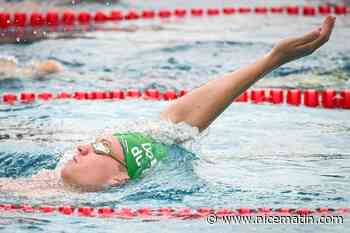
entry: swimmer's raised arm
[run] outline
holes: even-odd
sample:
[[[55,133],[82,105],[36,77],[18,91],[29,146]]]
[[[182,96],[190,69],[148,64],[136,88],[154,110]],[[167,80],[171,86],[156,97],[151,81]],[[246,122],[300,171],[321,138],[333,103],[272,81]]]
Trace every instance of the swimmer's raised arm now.
[[[274,69],[286,63],[311,54],[329,40],[335,21],[335,17],[328,16],[324,21],[321,27],[302,36],[285,39],[280,42],[267,54],[254,63],[211,81],[204,85],[194,90],[170,104],[161,114],[161,118],[169,120],[175,123],[180,122],[185,122],[202,130],[206,128],[232,103],[235,98],[239,96],[247,89],[265,75]]]

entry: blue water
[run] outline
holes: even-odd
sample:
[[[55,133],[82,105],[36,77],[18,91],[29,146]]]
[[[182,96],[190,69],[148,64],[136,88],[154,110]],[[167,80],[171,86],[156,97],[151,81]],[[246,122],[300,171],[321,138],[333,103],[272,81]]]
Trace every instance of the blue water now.
[[[348,207],[350,203],[350,124],[349,111],[282,106],[235,104],[229,107],[225,113],[199,138],[190,147],[194,153],[179,147],[172,148],[170,157],[156,168],[157,175],[151,175],[140,181],[96,193],[44,192],[34,184],[32,191],[22,193],[0,192],[0,203],[61,204],[121,207],[159,206],[190,207],[275,207]],[[45,40],[27,45],[1,45],[1,56],[16,56],[20,68],[39,60],[54,59],[63,64],[65,70],[39,81],[23,75],[4,79],[0,77],[0,93],[26,90],[45,91],[108,90],[118,88],[152,88],[181,90],[194,88],[217,76],[247,64],[265,53],[279,39],[307,31],[321,22],[322,17],[248,16],[238,16],[179,20],[121,23],[118,28],[134,28],[134,32],[90,32],[73,39]],[[7,180],[12,177],[18,180],[28,179],[43,169],[55,170],[63,152],[72,149],[76,144],[86,142],[111,126],[126,127],[134,121],[156,119],[167,103],[162,102],[129,100],[117,102],[90,102],[64,101],[11,106],[0,104],[0,135],[8,134],[10,139],[0,140],[0,178]],[[183,230],[196,232],[246,230],[254,231],[297,232],[304,230],[311,232],[327,231],[346,232],[349,226],[349,218],[345,219],[345,225],[327,226],[237,226],[221,225],[209,226],[204,220],[182,221],[173,220],[149,223],[138,220],[105,219],[74,217],[67,217],[60,215],[19,214],[0,212],[0,229],[6,232],[94,232],[137,231],[176,232]],[[346,45],[350,38],[349,16],[339,18],[331,41],[319,51],[307,58],[286,65],[272,73],[256,85],[260,87],[322,88],[331,87],[337,89],[349,88],[350,47]],[[162,1],[123,1],[112,7],[141,9],[183,6],[187,7],[198,6],[199,2],[181,1],[168,2]],[[106,4],[79,4],[75,9],[112,9]],[[207,1],[201,1],[201,6],[229,6],[231,1]],[[249,1],[249,5],[259,5],[263,1]],[[282,1],[286,3],[304,3],[309,1]],[[160,122],[154,120],[153,126],[165,126]],[[268,1],[270,6],[280,1]],[[236,6],[245,2],[237,1]]]

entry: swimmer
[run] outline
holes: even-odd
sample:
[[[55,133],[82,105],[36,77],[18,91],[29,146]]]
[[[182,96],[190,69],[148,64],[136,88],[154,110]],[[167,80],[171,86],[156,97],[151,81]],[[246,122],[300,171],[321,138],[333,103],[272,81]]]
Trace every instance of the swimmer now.
[[[192,91],[188,94],[172,102],[160,115],[162,119],[170,121],[174,123],[184,122],[198,128],[201,131],[207,128],[233,101],[236,98],[261,78],[268,73],[284,64],[300,58],[309,55],[319,48],[329,40],[335,21],[335,17],[329,16],[324,21],[322,26],[300,37],[289,38],[277,43],[273,49],[254,63],[211,81],[204,85]],[[116,132],[115,134],[102,136],[94,142],[90,144],[77,146],[75,157],[66,163],[61,172],[62,179],[65,184],[80,187],[86,190],[98,190],[108,186],[118,186],[130,180],[142,177],[144,172],[152,167],[167,154],[167,146],[156,141],[150,136],[136,132],[132,133],[124,133]]]
[[[247,89],[268,73],[284,64],[311,54],[329,40],[335,21],[335,17],[328,16],[320,27],[300,37],[287,38],[276,44],[270,52],[251,64],[213,80],[182,97],[170,103],[160,115],[162,119],[175,123],[184,122],[203,131],[239,96]],[[156,163],[167,155],[168,146],[155,140],[152,136],[137,132],[114,132],[116,133],[99,137],[96,141],[89,144],[77,146],[74,157],[65,164],[59,173],[61,180],[66,187],[76,187],[83,191],[97,191],[110,186],[119,186],[131,180],[136,180],[146,175],[148,170],[155,166]]]
[[[36,79],[41,79],[51,74],[58,73],[63,71],[63,66],[57,61],[50,59],[43,61],[36,61],[29,65],[24,67],[18,67],[18,62],[16,58],[11,56],[0,56],[0,79],[9,79],[23,76],[26,77]]]

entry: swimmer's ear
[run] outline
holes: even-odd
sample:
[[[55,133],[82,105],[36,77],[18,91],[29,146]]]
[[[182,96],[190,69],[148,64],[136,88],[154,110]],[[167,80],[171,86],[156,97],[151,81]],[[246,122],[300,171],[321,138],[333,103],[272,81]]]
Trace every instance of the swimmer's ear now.
[[[125,183],[129,180],[129,176],[126,174],[118,174],[118,176],[115,176],[110,179],[108,183],[111,186],[117,186],[121,185]]]

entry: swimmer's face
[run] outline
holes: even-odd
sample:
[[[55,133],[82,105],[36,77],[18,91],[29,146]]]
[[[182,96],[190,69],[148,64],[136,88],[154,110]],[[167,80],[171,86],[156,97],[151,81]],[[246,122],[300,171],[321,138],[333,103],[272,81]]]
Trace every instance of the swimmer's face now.
[[[107,186],[115,186],[124,183],[129,179],[126,168],[121,163],[109,156],[97,154],[91,144],[84,145],[77,146],[74,158],[66,163],[61,171],[61,176],[64,183],[73,186],[80,188],[87,191],[92,191],[99,190]],[[96,140],[99,142],[109,143],[114,155],[122,162],[124,162],[124,158],[121,146],[116,138],[111,135],[106,135]]]

